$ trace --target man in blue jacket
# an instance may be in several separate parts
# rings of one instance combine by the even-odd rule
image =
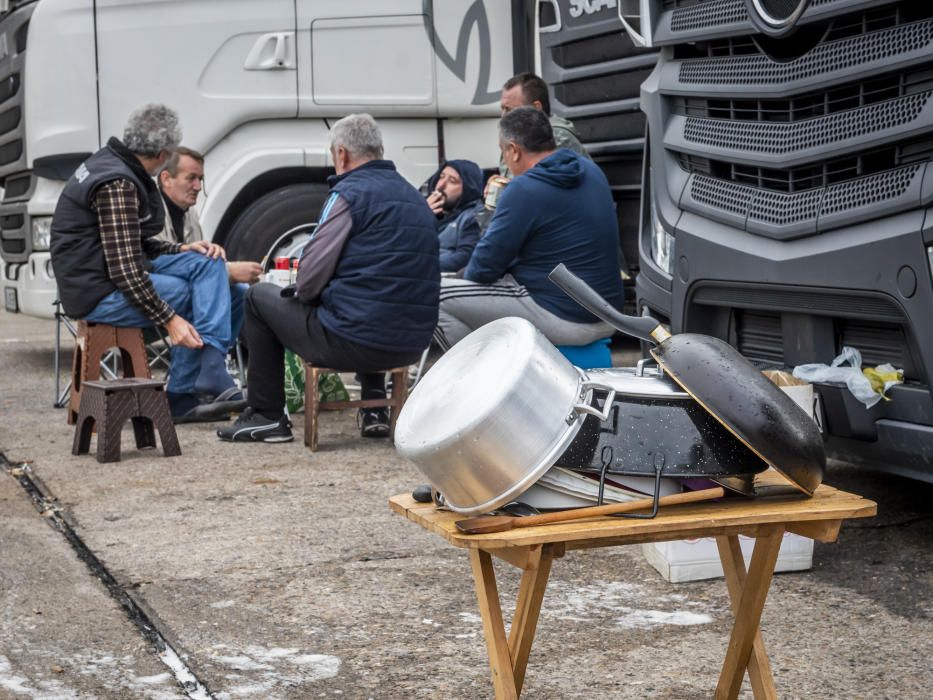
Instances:
[[[509,111],[500,121],[500,149],[513,178],[499,197],[496,211],[483,238],[477,244],[461,279],[445,279],[442,283],[439,320],[434,339],[445,351],[480,326],[502,317],[517,316],[529,320],[555,345],[584,345],[612,335],[613,329],[580,307],[552,283],[546,275],[561,262],[615,306],[622,306],[623,290],[617,261],[618,229],[610,188],[604,174],[592,161],[565,148],[557,149],[547,114],[530,106]]]
[[[301,254],[296,286],[282,290],[271,283],[253,285],[246,296],[244,331],[249,352],[247,408],[234,424],[217,431],[220,438],[227,441],[284,442],[294,439],[285,413],[284,354],[286,347],[315,365],[359,373],[363,399],[385,398],[385,368],[414,364],[430,342],[437,318],[439,284],[438,247],[434,218],[421,195],[397,172],[392,161],[383,160],[382,135],[374,119],[366,114],[353,114],[336,122],[331,131],[331,154],[337,174],[329,179],[330,191],[313,235]],[[390,433],[385,409],[364,409],[360,416],[363,437],[385,437]]]
[[[445,162],[428,181],[429,194],[426,201],[437,218],[437,227],[440,249],[440,272],[456,272],[465,267],[480,236],[480,225],[476,215],[483,209],[482,193],[483,187],[482,171],[476,163],[468,160],[451,160]]]

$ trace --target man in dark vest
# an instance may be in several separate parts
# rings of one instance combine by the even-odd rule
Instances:
[[[249,406],[233,425],[217,430],[221,440],[283,442],[294,439],[285,413],[284,354],[286,347],[315,365],[359,373],[363,399],[385,397],[385,369],[415,363],[430,342],[438,313],[439,280],[438,247],[434,215],[416,190],[402,178],[391,161],[384,160],[380,129],[371,115],[357,114],[338,120],[331,130],[331,155],[337,174],[329,179],[330,191],[314,234],[301,254],[296,286],[283,289],[265,282],[252,287],[247,294],[244,329],[249,351]],[[362,436],[387,437],[388,423],[385,409],[362,410],[359,419]]]
[[[173,418],[178,422],[215,420],[246,404],[224,365],[230,341],[230,295],[222,248],[206,242],[172,243],[156,240],[165,223],[162,200],[153,177],[182,137],[176,113],[164,105],[147,105],[132,114],[124,130],[123,142],[113,136],[102,149],[88,158],[67,182],[55,209],[51,231],[51,259],[64,312],[73,318],[123,327],[164,326],[172,344],[172,365],[167,391]]]

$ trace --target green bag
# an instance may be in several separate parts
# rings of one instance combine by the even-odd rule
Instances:
[[[286,350],[284,362],[285,366],[285,384],[286,406],[290,414],[304,411],[304,395],[306,379],[304,361],[291,351]],[[326,373],[319,377],[318,385],[321,401],[324,402],[349,400],[350,396],[338,373]]]

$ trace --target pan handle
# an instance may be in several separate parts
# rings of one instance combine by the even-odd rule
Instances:
[[[580,413],[585,413],[598,417],[601,423],[607,421],[611,412],[616,394],[615,389],[596,382],[586,381],[581,384],[581,390],[597,388],[606,390],[608,393],[604,405],[604,410],[600,412],[597,408],[585,403],[579,403],[574,405],[574,410]]]
[[[640,317],[624,315],[617,310],[581,279],[569,271],[562,262],[549,273],[549,279],[570,297],[585,309],[622,332],[653,344],[657,344],[669,337],[669,333],[654,319],[649,316]]]

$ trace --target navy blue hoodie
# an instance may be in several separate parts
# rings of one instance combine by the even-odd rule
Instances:
[[[546,277],[558,263],[563,263],[611,304],[621,309],[623,293],[618,261],[618,224],[609,185],[599,166],[567,149],[558,149],[519,177],[513,178],[501,193],[495,213],[484,236],[476,246],[464,274],[464,279],[489,284],[510,273],[526,289],[537,304],[561,318],[575,323],[594,323],[598,320],[568,297]]]
[[[468,160],[451,160],[443,163],[428,181],[428,192],[433,192],[443,169],[448,166],[457,171],[461,178],[463,189],[461,197],[453,209],[445,212],[437,219],[437,228],[440,253],[440,268],[442,272],[455,272],[465,267],[481,234],[480,226],[475,215],[483,208],[482,193],[484,185],[482,172],[478,165]]]

